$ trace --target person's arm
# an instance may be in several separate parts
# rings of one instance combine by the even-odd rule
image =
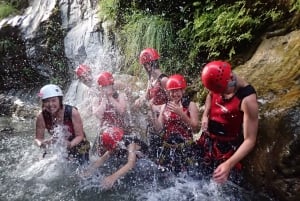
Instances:
[[[103,180],[102,185],[103,188],[107,189],[111,188],[116,181],[130,171],[135,166],[136,162],[136,153],[138,145],[134,144],[136,143],[130,143],[132,144],[128,145],[128,158],[127,163],[114,173]]]
[[[188,114],[186,113],[181,110],[182,112],[180,114],[183,121],[191,127],[193,131],[194,131],[198,130],[199,124],[199,111],[195,103],[194,102],[190,102],[188,110],[189,110],[190,116],[186,115]]]
[[[70,148],[74,147],[75,146],[81,142],[84,138],[83,123],[80,114],[77,109],[76,110],[73,106],[72,111],[72,118],[73,126],[75,134],[75,138],[72,140],[68,146]]]
[[[222,183],[226,181],[228,177],[230,170],[231,169],[239,162],[246,157],[249,153],[254,147],[256,143],[257,134],[258,126],[258,105],[256,97],[256,93],[251,95],[244,98],[241,105],[241,109],[244,113],[243,126],[243,130],[244,140],[243,142],[233,155],[227,160],[219,166],[217,168],[214,173],[213,177],[214,177],[215,181]]]
[[[36,128],[35,141],[38,146],[41,147],[45,145],[44,143],[44,139],[45,125],[44,119],[42,113],[41,113],[37,116],[36,123]]]
[[[94,173],[94,171],[105,163],[110,156],[110,151],[106,151],[103,155],[90,165],[87,168],[83,173],[82,175],[85,177],[89,176]]]
[[[159,115],[157,118],[156,114],[152,113],[152,121],[154,125],[155,130],[157,131],[161,131],[163,128],[163,111],[165,110],[166,104],[165,104],[161,106]]]
[[[209,93],[206,98],[204,109],[202,116],[201,123],[201,130],[203,131],[207,131],[208,127],[208,122],[209,114],[211,106],[212,96],[211,98],[211,93]]]
[[[106,97],[102,97],[102,99],[99,105],[99,101],[94,100],[93,103],[94,104],[96,105],[93,105],[93,112],[96,117],[100,120],[102,120],[104,112],[105,112],[106,106],[108,102],[107,98]]]
[[[137,99],[135,101],[135,106],[139,108],[140,107],[148,100],[149,100],[149,91],[151,87],[151,84],[149,79],[148,82],[146,90],[144,94]]]
[[[164,77],[160,80],[162,88],[165,90],[166,90],[166,84],[168,80],[168,77]]]

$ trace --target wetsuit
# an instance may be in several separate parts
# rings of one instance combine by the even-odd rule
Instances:
[[[240,108],[243,98],[256,93],[254,88],[250,85],[239,89],[234,96],[229,99],[225,99],[219,94],[212,93],[211,98],[211,106],[209,114],[208,132],[203,133],[201,137],[197,142],[201,151],[200,156],[200,162],[206,166],[210,168],[208,168],[206,173],[210,174],[217,166],[231,157],[241,144],[243,140],[243,134],[242,130],[243,120],[243,113]],[[235,170],[240,170],[242,167],[240,163],[235,166]]]
[[[73,157],[77,159],[80,164],[82,164],[89,161],[89,156],[90,144],[88,140],[87,141],[86,136],[84,136],[84,138],[80,143],[73,147],[68,150],[68,154]],[[68,129],[64,133],[65,135],[68,134],[67,138],[70,142],[76,137],[73,125],[72,118],[72,111],[73,107],[69,105],[64,105],[65,108],[64,113],[63,125]],[[54,134],[54,130],[53,130],[55,126],[54,121],[53,121],[51,116],[48,112],[44,111],[42,113],[43,115],[46,127],[47,128],[49,133],[52,135]]]

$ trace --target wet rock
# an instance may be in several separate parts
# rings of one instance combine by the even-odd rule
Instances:
[[[236,68],[235,71],[246,78],[257,90],[260,107],[260,118],[257,142],[257,146],[247,159],[247,163],[246,167],[249,179],[257,188],[264,189],[275,197],[282,201],[298,200],[300,189],[300,128],[300,92],[299,81],[300,73],[299,69],[300,63],[299,57],[300,51],[300,31],[295,31],[284,36],[276,37],[264,40],[261,44],[252,58],[243,65]]]

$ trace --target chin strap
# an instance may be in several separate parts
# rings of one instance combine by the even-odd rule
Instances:
[[[237,79],[235,74],[233,72],[232,74],[232,80],[228,82],[227,86],[230,87],[236,87],[237,85]]]

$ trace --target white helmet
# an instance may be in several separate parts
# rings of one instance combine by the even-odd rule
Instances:
[[[52,97],[63,96],[63,93],[59,86],[53,84],[49,84],[44,86],[40,89],[39,95],[38,93],[39,96],[42,100],[45,99]]]

